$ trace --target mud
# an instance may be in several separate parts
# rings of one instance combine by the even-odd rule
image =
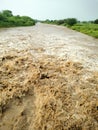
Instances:
[[[35,27],[13,28],[2,30],[0,32],[0,130],[97,130],[98,126],[98,63],[98,49],[98,41],[93,38],[77,32],[61,27],[41,24],[37,24]]]

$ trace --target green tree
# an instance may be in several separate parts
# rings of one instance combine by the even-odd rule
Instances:
[[[2,14],[3,14],[4,17],[9,17],[13,16],[12,11],[8,10],[3,10]]]
[[[0,27],[5,27],[18,26],[30,26],[35,25],[35,23],[36,21],[31,18],[27,16],[22,16],[16,15],[18,16],[13,16],[12,11],[8,10],[2,10],[4,11],[0,12]]]
[[[5,21],[6,19],[6,18],[0,11],[0,21]]]
[[[69,18],[65,20],[66,24],[70,26],[72,26],[77,23],[77,19],[75,18]]]
[[[65,23],[65,20],[63,18],[62,20],[59,20],[58,19],[57,24],[60,25]]]
[[[97,19],[93,22],[96,24],[98,24],[98,19]]]

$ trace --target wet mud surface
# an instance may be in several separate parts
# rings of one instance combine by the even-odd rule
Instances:
[[[0,130],[97,130],[98,126],[98,40],[83,34],[59,26],[42,24],[38,23],[35,27],[24,27],[4,29],[0,30]]]

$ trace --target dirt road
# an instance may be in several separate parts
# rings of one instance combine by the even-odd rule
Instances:
[[[97,130],[98,126],[98,101],[97,103],[98,95],[98,40],[91,37],[69,29],[65,27],[38,23],[33,27],[20,27],[4,29],[0,29],[0,130]]]

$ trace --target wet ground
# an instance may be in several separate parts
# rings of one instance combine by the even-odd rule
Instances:
[[[65,27],[60,26],[37,23],[36,26],[30,27],[21,27],[2,29],[0,31],[0,130],[97,130],[98,126],[98,101],[97,103],[98,95],[98,39],[94,39],[94,38],[75,31],[69,29]]]

